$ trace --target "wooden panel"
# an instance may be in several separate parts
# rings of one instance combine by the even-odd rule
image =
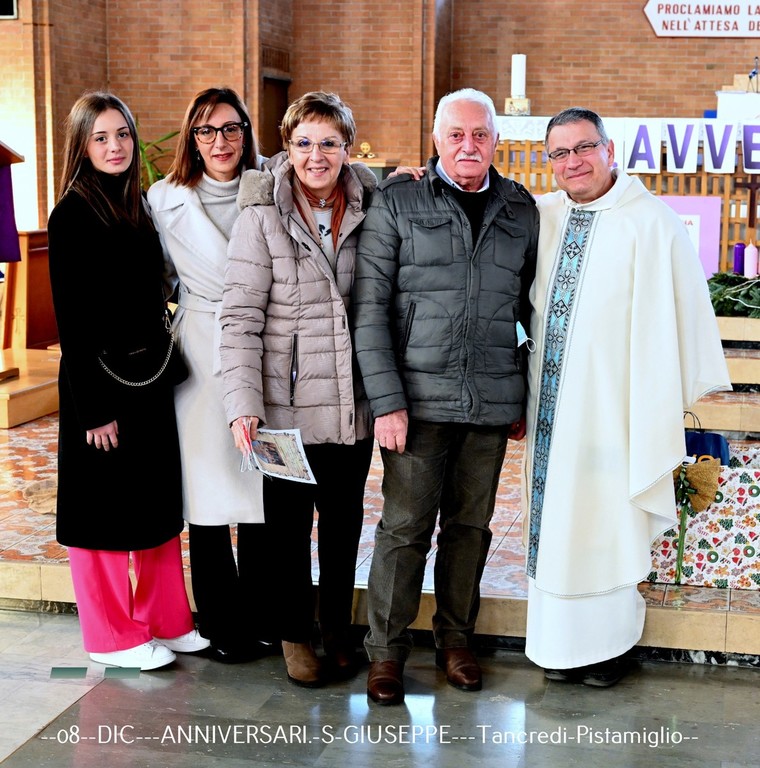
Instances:
[[[0,352],[0,367],[17,367],[20,372],[18,376],[0,382],[0,428],[9,428],[57,411],[59,402],[57,383],[60,353],[54,350],[30,350],[7,349]]]
[[[9,264],[7,272],[3,336],[3,347],[18,349],[44,349],[58,341],[58,333],[53,308],[49,274],[47,232],[43,230],[20,232],[21,261]]]
[[[743,317],[729,317],[721,316],[717,318],[720,333],[722,340],[741,341],[748,341],[753,342],[760,341],[760,319]]]
[[[760,383],[760,350],[754,349],[749,350],[745,349],[726,349],[725,354],[730,380],[734,384],[746,384],[755,385]]]
[[[732,269],[733,246],[736,242],[758,241],[757,227],[751,230],[747,228],[750,199],[750,189],[736,188],[736,182],[750,182],[757,177],[744,174],[742,170],[743,163],[740,143],[737,147],[737,171],[733,174],[721,174],[707,173],[703,167],[693,174],[672,173],[665,170],[658,174],[637,174],[644,185],[654,194],[681,196],[718,196],[722,199],[719,263],[719,270],[723,272]],[[526,141],[501,141],[493,164],[503,175],[521,183],[534,194],[542,194],[556,189],[550,163],[545,159],[544,142]],[[667,168],[666,150],[663,145],[662,168]]]

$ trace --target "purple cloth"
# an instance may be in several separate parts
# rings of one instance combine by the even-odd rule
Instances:
[[[21,257],[17,227],[15,221],[11,171],[10,165],[0,167],[0,263],[21,261]]]

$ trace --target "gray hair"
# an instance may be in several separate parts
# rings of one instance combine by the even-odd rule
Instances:
[[[609,139],[605,130],[602,120],[598,114],[586,108],[578,107],[572,107],[564,110],[552,117],[547,126],[545,137],[545,144],[548,145],[549,135],[552,129],[558,126],[573,124],[583,121],[587,121],[593,124],[605,144],[609,143]]]
[[[465,88],[447,94],[441,98],[438,103],[434,119],[433,134],[436,139],[440,138],[439,134],[444,114],[451,104],[458,101],[466,101],[476,103],[483,107],[487,115],[490,128],[492,133],[496,136],[496,113],[493,101],[487,94],[472,88]]]

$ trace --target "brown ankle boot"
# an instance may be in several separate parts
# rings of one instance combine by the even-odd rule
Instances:
[[[292,682],[300,686],[312,688],[324,685],[321,662],[315,653],[310,643],[294,643],[282,640],[283,655],[286,663],[288,679]]]

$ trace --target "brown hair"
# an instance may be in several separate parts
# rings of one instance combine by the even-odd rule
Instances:
[[[229,87],[205,89],[196,94],[188,106],[179,135],[176,154],[167,176],[173,184],[191,187],[196,186],[202,177],[204,169],[204,162],[198,153],[192,128],[207,120],[216,107],[221,104],[228,104],[238,112],[241,121],[247,123],[243,132],[243,150],[238,170],[239,174],[243,168],[254,169],[258,168],[258,143],[253,131],[250,116],[240,96]]]
[[[283,142],[283,148],[287,150],[289,141],[295,128],[301,123],[309,120],[330,122],[340,131],[349,146],[354,144],[356,133],[356,127],[351,109],[336,94],[319,91],[314,91],[305,94],[293,102],[288,108],[284,116],[280,127],[280,131]]]
[[[91,205],[99,217],[107,224],[124,219],[135,226],[148,219],[142,200],[139,142],[134,118],[126,105],[118,97],[106,92],[94,91],[85,93],[74,104],[65,122],[66,133],[62,174],[59,187],[59,200],[70,191],[75,191]],[[107,196],[102,186],[99,175],[86,154],[95,121],[101,114],[110,109],[118,110],[124,118],[134,143],[132,162],[123,175],[124,185],[121,200],[115,201]]]

